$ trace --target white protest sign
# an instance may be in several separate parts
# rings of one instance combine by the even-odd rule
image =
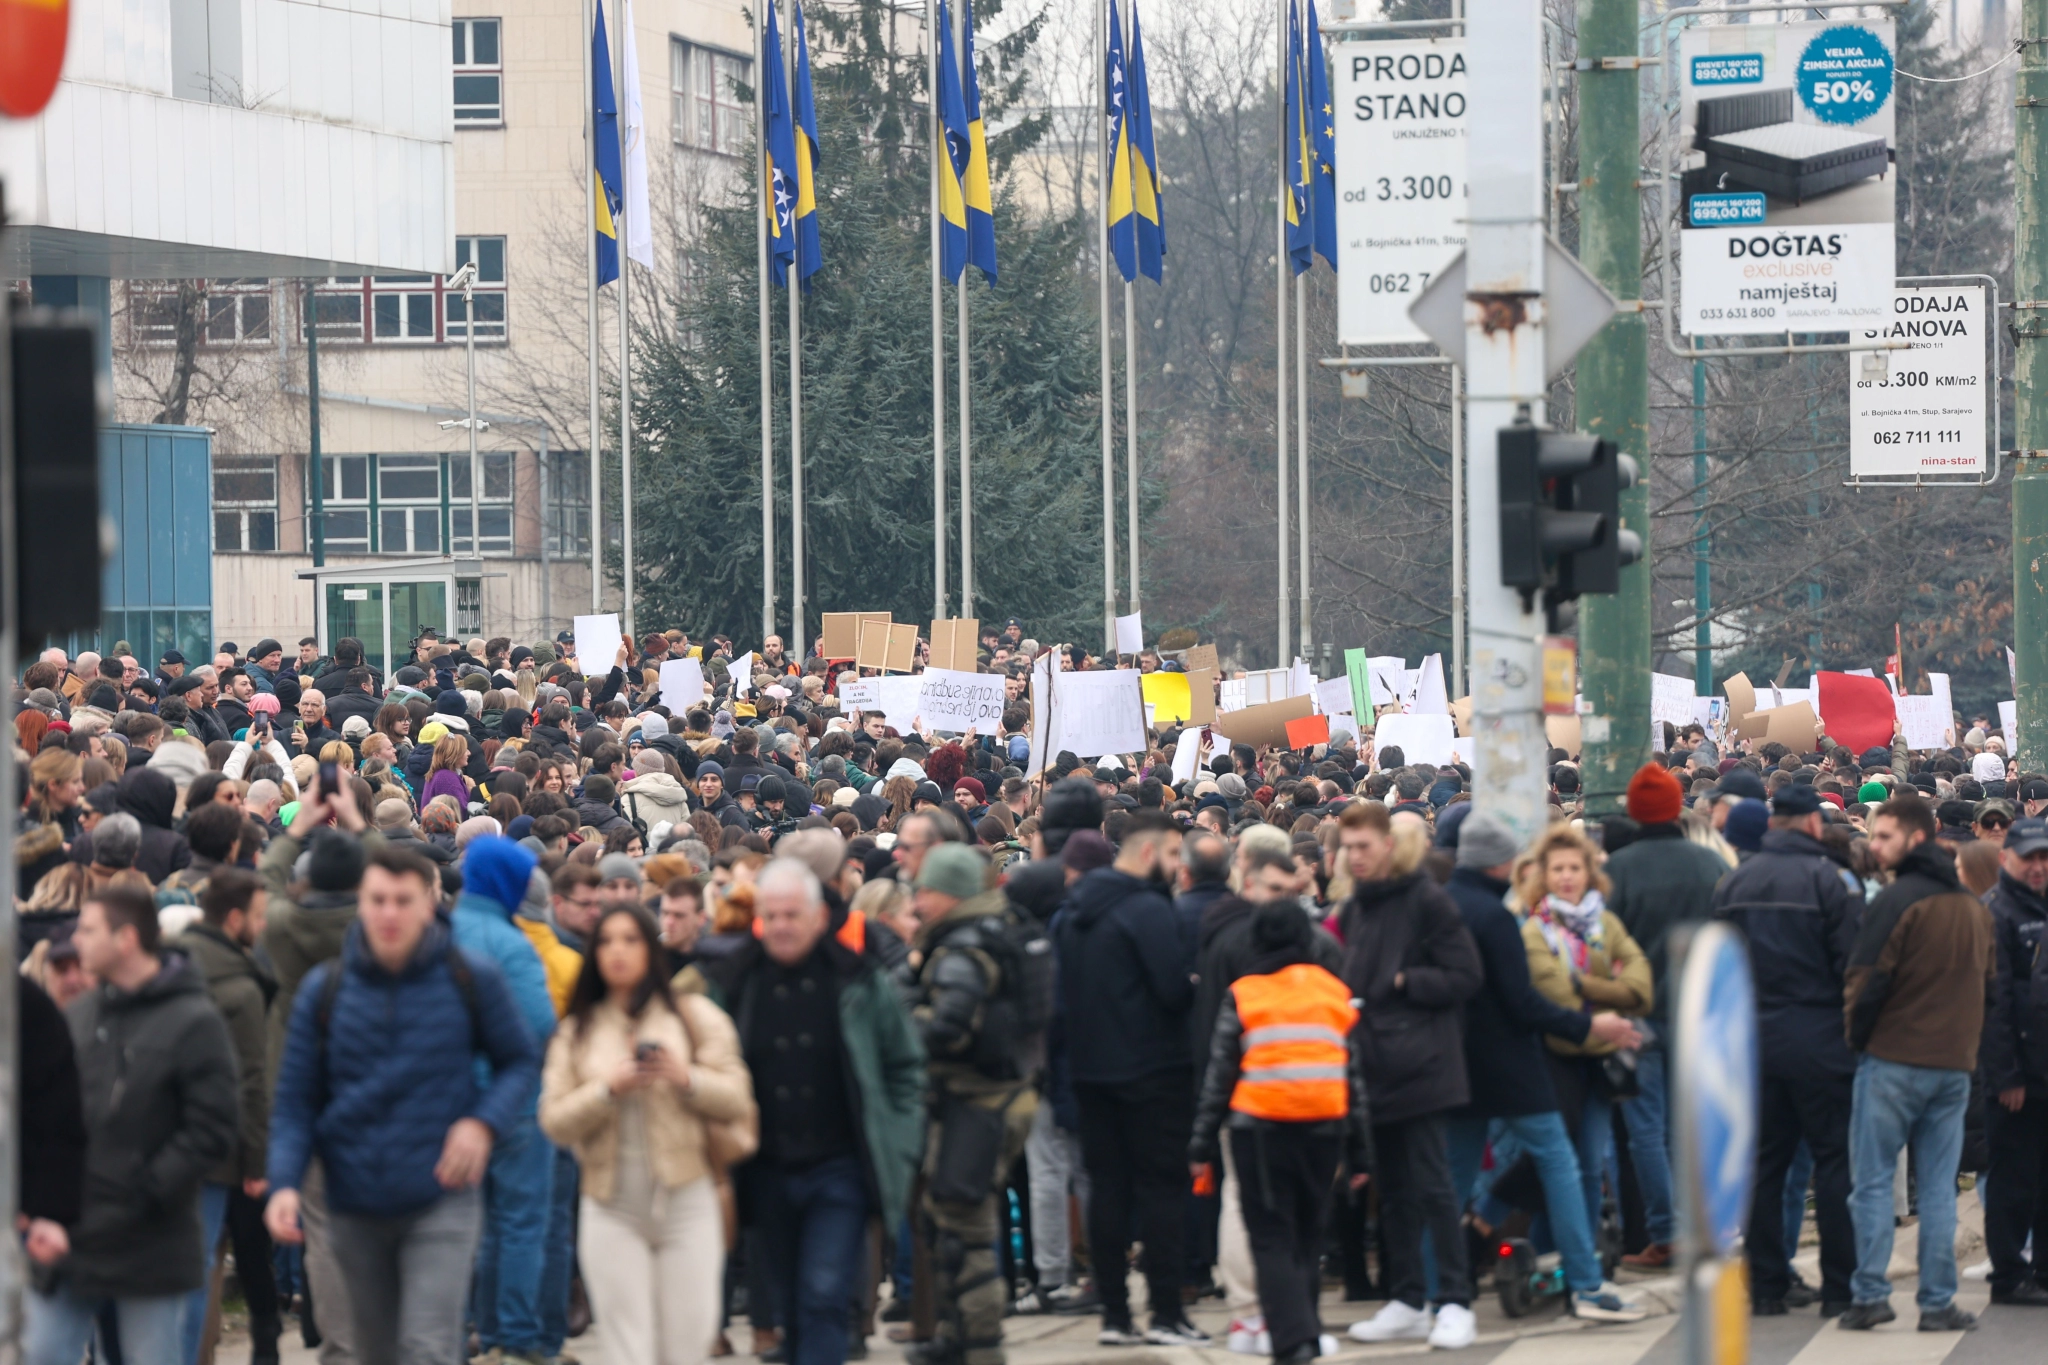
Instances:
[[[1668,722],[1680,731],[1693,722],[1695,697],[1693,678],[1652,673],[1651,717],[1654,724]],[[1658,732],[1661,740],[1661,725]]]
[[[1349,679],[1345,676],[1327,680],[1316,685],[1312,694],[1317,710],[1321,713],[1334,716],[1352,713],[1353,703]]]
[[[1376,753],[1383,754],[1391,747],[1400,747],[1406,765],[1427,764],[1440,766],[1454,761],[1453,752],[1456,738],[1453,718],[1447,714],[1413,714],[1398,713],[1380,716],[1375,727],[1374,741]]]
[[[1205,728],[1184,730],[1180,739],[1177,743],[1171,771],[1174,784],[1186,783],[1192,779],[1200,762]]]
[[[1408,308],[1428,282],[1462,250],[1466,240],[1467,72],[1463,37],[1332,45],[1332,93],[1336,114],[1336,175],[1338,198],[1339,338],[1342,343],[1367,345],[1428,340],[1408,316]]]
[[[1216,709],[1219,714],[1242,709],[1248,704],[1247,697],[1248,686],[1246,679],[1225,679],[1220,682],[1219,686]]]
[[[1983,472],[1986,462],[1988,321],[1984,286],[1895,287],[1891,299],[1892,316],[1881,324],[1861,329],[1863,338],[1907,341],[1910,350],[1852,353],[1848,359],[1851,384],[1849,445],[1852,477]]]
[[[680,717],[691,707],[703,705],[705,698],[705,687],[700,661],[693,658],[664,660],[660,668],[659,678],[661,701],[673,715]]]
[[[1840,331],[1880,325],[1887,316],[1895,280],[1894,25],[1890,19],[1832,19],[1818,22],[1703,25],[1686,29],[1679,39],[1678,146],[1684,148],[1679,177],[1680,327],[1687,336]]]
[[[1955,727],[1954,710],[1950,686],[1949,674],[1929,672],[1928,676],[1931,694],[1937,699],[1944,725],[1954,731]],[[1952,747],[1956,740],[1952,738],[1948,742]]]
[[[879,709],[881,700],[880,679],[871,677],[841,683],[838,692],[842,710],[851,711],[858,710],[863,711]]]
[[[586,676],[604,676],[611,670],[623,640],[618,613],[574,616],[573,624],[574,646],[578,668]]]
[[[2004,738],[2008,755],[2017,753],[2017,724],[2016,699],[1998,702],[2001,731]]]
[[[1441,654],[1433,654],[1425,657],[1414,684],[1413,703],[1407,708],[1412,712],[1420,714],[1449,714],[1449,705]]]
[[[1950,721],[1947,714],[1940,706],[1940,698],[1926,695],[1899,695],[1894,697],[1895,712],[1907,747],[1913,750],[1928,750],[1946,747]]]
[[[1367,661],[1372,703],[1376,707],[1386,706],[1406,698],[1408,691],[1406,680],[1409,672],[1406,667],[1405,659],[1399,656],[1370,656]]]
[[[884,715],[889,726],[907,734],[919,718],[918,701],[922,680],[920,675],[884,675],[874,680],[879,684],[877,707]]]
[[[1142,752],[1148,747],[1139,673],[1133,669],[1059,673],[1053,678],[1048,755],[1067,751],[1088,760],[1112,753]]]
[[[1143,648],[1142,612],[1119,617],[1115,618],[1117,653],[1125,655],[1137,655]]]
[[[750,651],[729,665],[729,674],[733,682],[735,696],[750,696],[753,690],[752,677],[753,665],[757,655]]]
[[[943,669],[928,669],[922,674],[915,704],[918,715],[927,726],[935,730],[960,733],[973,729],[982,734],[994,734],[1000,729],[1005,697],[1003,676]]]
[[[1059,651],[1049,651],[1032,662],[1029,683],[1029,695],[1031,702],[1031,725],[1026,777],[1036,777],[1044,770],[1052,755],[1048,747],[1050,736],[1050,715],[1053,693],[1052,681]]]

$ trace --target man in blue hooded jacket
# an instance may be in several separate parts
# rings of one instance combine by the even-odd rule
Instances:
[[[536,1119],[537,1088],[527,1089],[515,1120],[497,1136],[485,1185],[485,1224],[477,1262],[474,1317],[484,1349],[499,1348],[506,1358],[536,1363],[543,1359],[539,1294],[545,1260],[547,1223],[554,1163],[554,1150],[539,1131]],[[458,947],[495,963],[504,976],[521,1015],[543,1050],[556,1020],[539,954],[511,918],[526,895],[537,856],[510,838],[483,835],[467,845],[460,865],[464,884],[453,909],[454,938]],[[488,1077],[489,1065],[479,1059],[479,1074]]]

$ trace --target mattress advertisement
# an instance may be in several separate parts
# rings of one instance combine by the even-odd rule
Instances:
[[[1890,21],[1698,25],[1684,31],[1679,50],[1681,103],[1680,320],[1686,335],[1838,333],[1879,325],[1891,314],[1894,279],[1894,30]]]

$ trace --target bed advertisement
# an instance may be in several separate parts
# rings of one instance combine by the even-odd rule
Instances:
[[[1701,25],[1686,30],[1681,43],[1681,329],[1688,335],[1831,333],[1877,324],[1889,315],[1895,275],[1894,216],[1894,30],[1889,21]]]

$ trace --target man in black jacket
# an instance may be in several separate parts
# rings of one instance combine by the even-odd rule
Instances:
[[[49,1293],[28,1293],[23,1356],[30,1365],[75,1365],[93,1331],[97,1313],[109,1304],[117,1311],[123,1359],[131,1365],[182,1365],[184,1297],[205,1282],[199,1208],[200,1188],[209,1169],[234,1151],[238,1117],[235,1064],[226,1027],[208,998],[204,981],[181,954],[161,954],[155,904],[147,890],[109,885],[84,902],[76,935],[82,961],[101,984],[74,1002],[68,1013],[86,1120],[86,1196],[58,1285]]]
[[[1783,1314],[1791,1273],[1783,1226],[1783,1189],[1790,1162],[1803,1137],[1813,1155],[1816,1219],[1821,1239],[1822,1313],[1833,1317],[1848,1308],[1856,1260],[1855,1237],[1848,1209],[1850,1179],[1848,1136],[1854,1066],[1842,1029],[1845,968],[1860,924],[1863,890],[1857,876],[1833,859],[1820,841],[1819,795],[1813,787],[1796,783],[1783,786],[1773,799],[1770,821],[1759,852],[1723,878],[1715,894],[1713,914],[1744,932],[1756,980],[1760,1073],[1757,1175],[1746,1239],[1754,1310],[1759,1315]]]
[[[1102,1345],[1207,1345],[1209,1338],[1186,1320],[1180,1301],[1184,1235],[1184,1149],[1192,1118],[1193,1084],[1186,1015],[1193,998],[1190,961],[1167,892],[1179,852],[1180,832],[1164,814],[1147,811],[1133,815],[1113,865],[1092,871],[1075,884],[1054,928],[1064,1023],[1080,1117],[1080,1138],[1092,1192],[1088,1212],[1090,1243],[1096,1265],[1121,1266],[1130,1242],[1134,1203],[1142,1236],[1153,1321],[1142,1337],[1135,1331],[1123,1276],[1101,1274]]]
[[[51,1266],[70,1252],[69,1231],[79,1220],[83,1195],[86,1134],[81,1103],[79,1074],[70,1032],[63,1011],[34,981],[24,976],[17,985],[18,1032],[20,1061],[19,1212],[26,1221],[23,1240],[24,1252],[36,1265]]]
[[[368,667],[358,666],[347,671],[343,685],[328,694],[327,716],[329,725],[339,728],[351,717],[360,717],[372,723],[383,704],[375,693],[375,675]]]
[[[1990,1282],[1994,1303],[2048,1306],[2048,1279],[2039,1272],[2048,1257],[2048,1068],[2048,1050],[2036,1024],[2031,978],[2048,924],[2048,820],[2031,817],[2015,821],[2003,839],[2000,879],[1987,900],[1994,918],[1998,955],[1998,987],[1983,1038],[1982,1059],[1987,1094],[1986,1137],[1991,1157],[1986,1196],[1985,1234],[1992,1265]],[[2024,1251],[2030,1234],[2036,1251],[2031,1262]]]
[[[178,795],[177,785],[163,772],[131,767],[119,781],[117,802],[120,811],[134,816],[142,828],[142,839],[133,867],[158,885],[174,872],[190,866],[193,857],[187,838],[172,827]],[[71,841],[71,861],[90,864],[93,859],[93,841],[89,831]]]
[[[1409,824],[1397,835],[1386,807],[1370,800],[1348,804],[1340,820],[1342,849],[1356,888],[1339,915],[1338,932],[1344,946],[1343,977],[1362,1004],[1356,1036],[1372,1109],[1390,1300],[1376,1317],[1351,1325],[1352,1338],[1368,1342],[1426,1338],[1447,1350],[1469,1346],[1476,1337],[1460,1212],[1449,1168],[1443,1117],[1470,1101],[1462,1038],[1462,1006],[1483,984],[1479,955],[1455,905],[1421,866],[1429,842],[1420,825]],[[1439,1308],[1434,1326],[1427,1308],[1422,1241],[1431,1232],[1438,1271]]]
[[[1554,1004],[1533,987],[1521,929],[1503,903],[1519,845],[1500,817],[1482,810],[1466,818],[1458,828],[1457,865],[1446,888],[1474,942],[1484,969],[1485,985],[1465,1003],[1464,1048],[1472,1102],[1454,1113],[1448,1126],[1451,1171],[1461,1204],[1472,1194],[1489,1136],[1510,1134],[1530,1158],[1543,1184],[1551,1231],[1560,1251],[1574,1315],[1598,1321],[1637,1322],[1646,1312],[1606,1288],[1586,1210],[1578,1158],[1559,1109],[1544,1052],[1545,1034],[1579,1045],[1591,1038],[1625,1047],[1640,1041],[1630,1021],[1610,1011],[1589,1015]]]

